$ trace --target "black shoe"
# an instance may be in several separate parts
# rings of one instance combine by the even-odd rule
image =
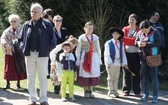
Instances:
[[[17,83],[17,88],[21,88],[19,83],[18,85]]]
[[[20,85],[20,80],[18,80],[17,85],[16,83],[17,88],[21,88]]]
[[[50,79],[50,75],[47,75],[47,79]]]
[[[9,83],[8,85],[6,85],[2,88],[5,89],[9,89],[10,87]]]

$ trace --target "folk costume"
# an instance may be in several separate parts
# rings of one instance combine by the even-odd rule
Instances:
[[[109,32],[111,36],[113,32],[116,32],[120,34],[121,36],[117,39],[119,40],[114,40],[113,38],[109,40],[105,43],[104,60],[106,67],[106,68],[108,75],[107,79],[108,87],[108,95],[111,96],[109,95],[113,94],[117,97],[119,97],[119,93],[117,92],[118,88],[118,82],[120,71],[120,67],[126,65],[127,65],[127,61],[124,48],[123,44],[120,39],[122,38],[124,33],[120,29],[116,28],[110,28]],[[107,66],[110,66],[110,68],[107,68]]]
[[[94,86],[98,85],[99,81],[100,71],[101,58],[101,51],[99,41],[99,37],[96,35],[95,34],[89,35],[82,34],[79,38],[78,41],[78,45],[76,49],[76,56],[77,58],[76,65],[80,65],[78,73],[77,83],[84,86]]]

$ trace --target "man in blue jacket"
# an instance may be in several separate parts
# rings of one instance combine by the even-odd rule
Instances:
[[[164,47],[164,28],[161,22],[159,22],[160,15],[159,14],[157,11],[152,11],[150,15],[150,17],[149,21],[151,26],[157,29],[160,33],[161,47],[160,46],[161,53]]]
[[[33,3],[30,9],[31,18],[32,19],[24,23],[23,28],[20,34],[22,36],[21,38],[20,47],[22,50],[25,56],[25,60],[27,73],[28,90],[30,95],[30,99],[29,97],[30,103],[27,105],[35,105],[37,101],[37,92],[35,78],[36,80],[36,70],[38,71],[38,75],[40,84],[40,92],[39,99],[40,105],[48,105],[47,90],[47,75],[48,59],[49,53],[56,45],[56,39],[51,23],[44,21],[41,17],[41,16],[43,9],[41,5],[37,3],[34,4]]]

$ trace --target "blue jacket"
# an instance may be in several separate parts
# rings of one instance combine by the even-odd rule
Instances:
[[[164,29],[163,25],[159,22],[153,23],[150,22],[150,25],[157,29],[160,34],[161,48],[164,48],[165,44],[164,43]]]
[[[147,41],[144,42],[146,42],[146,46],[142,48],[140,47],[141,52],[143,50],[146,56],[155,55],[159,54],[160,53],[159,50],[161,44],[160,37],[160,33],[158,32],[159,31],[153,28],[151,28],[148,34],[149,36]],[[135,43],[137,47],[138,45],[138,41],[140,41],[144,39],[144,33],[141,32],[143,31],[139,31],[138,34],[138,38],[137,36]]]
[[[54,47],[55,49],[56,43],[56,39],[54,31],[52,26],[51,23],[48,22],[43,20],[42,18],[42,25],[40,29],[40,33],[39,46],[39,57],[48,57],[50,52]],[[30,42],[29,40],[32,28],[32,20],[25,22],[22,29],[20,33],[21,39],[19,40],[20,42],[20,47],[22,50],[22,51],[25,55],[26,56],[30,56],[30,48],[29,46]]]
[[[77,68],[76,67],[74,55],[71,53],[69,53],[66,57],[64,54],[65,53],[61,53],[59,57],[59,59],[61,63],[63,66],[63,70],[71,70],[76,71]],[[68,56],[69,59],[67,59],[67,56]],[[70,67],[69,68],[69,66],[70,66]]]

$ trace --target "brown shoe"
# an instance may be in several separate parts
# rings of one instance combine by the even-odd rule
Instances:
[[[50,105],[46,102],[43,102],[39,105]]]
[[[30,105],[36,105],[36,102],[31,101],[27,104]]]

